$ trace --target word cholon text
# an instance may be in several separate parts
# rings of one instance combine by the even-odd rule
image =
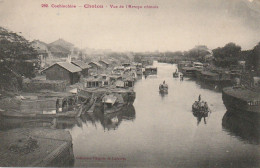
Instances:
[[[156,5],[146,5],[142,6],[138,5],[119,5],[111,4],[108,6],[109,5],[95,4],[84,4],[83,6],[79,5],[71,4],[50,4],[52,5],[46,4],[41,4],[41,7],[44,8],[50,8],[48,7],[55,8],[83,8],[81,7],[88,8],[103,8],[120,9],[126,8],[129,9],[155,9],[160,8]]]

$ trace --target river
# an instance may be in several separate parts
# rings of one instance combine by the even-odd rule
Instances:
[[[185,78],[184,82],[172,77],[172,73],[176,70],[176,65],[155,62],[154,65],[158,67],[158,72],[157,77],[149,77],[137,81],[134,87],[136,94],[136,98],[133,107],[125,112],[118,113],[108,117],[96,114],[86,116],[84,121],[81,127],[77,126],[69,129],[73,139],[73,147],[75,158],[74,166],[92,166],[96,167],[105,166],[158,167],[232,167],[259,167],[259,135],[257,121],[244,121],[243,117],[237,120],[237,116],[229,115],[225,115],[226,109],[222,101],[221,93],[213,90],[204,89],[194,81]],[[210,116],[204,118],[196,118],[191,111],[191,107],[194,101],[198,99],[198,94],[201,94],[202,99],[207,101],[211,110]],[[169,93],[163,96],[159,94],[158,86],[165,80],[169,87]]]
[[[214,167],[237,168],[259,167],[260,150],[259,135],[259,117],[245,113],[241,114],[227,111],[222,101],[222,94],[216,90],[211,90],[190,79],[186,78],[182,81],[172,77],[172,73],[176,71],[176,65],[155,62],[154,65],[158,67],[158,73],[156,77],[152,76],[138,80],[135,84],[134,89],[136,93],[136,98],[133,105],[120,112],[104,116],[102,113],[97,111],[91,114],[86,114],[80,119],[57,119],[48,121],[13,119],[1,119],[0,126],[0,130],[5,130],[23,127],[49,127],[57,129],[66,129],[71,133],[75,160],[74,167],[184,167],[188,167],[192,168],[197,167],[210,168]],[[202,100],[207,101],[211,112],[207,118],[197,118],[191,111],[193,102],[198,99],[200,93]],[[165,80],[169,87],[169,91],[167,95],[161,95],[159,92],[159,85]]]

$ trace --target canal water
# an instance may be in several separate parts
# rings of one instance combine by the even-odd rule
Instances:
[[[158,68],[158,72],[157,77],[153,76],[149,76],[136,82],[134,89],[136,93],[136,98],[133,106],[127,110],[110,116],[105,116],[101,114],[86,115],[82,125],[69,129],[73,139],[73,147],[76,167],[83,166],[106,166],[163,167],[228,167],[258,167],[260,153],[258,121],[244,121],[243,117],[227,113],[224,105],[222,101],[221,93],[213,90],[204,89],[194,81],[185,78],[184,81],[172,77],[172,73],[177,69],[176,65],[160,63],[154,63]],[[207,118],[198,118],[193,115],[191,108],[194,101],[198,99],[200,93],[202,99],[208,102],[211,112]],[[158,86],[165,80],[169,87],[169,93],[166,95],[160,95]]]
[[[228,112],[223,104],[221,92],[214,90],[207,89],[194,81],[187,78],[181,81],[177,78],[173,78],[172,74],[177,69],[176,65],[160,63],[154,63],[158,68],[158,72],[157,76],[151,76],[138,80],[135,84],[134,89],[136,93],[136,98],[133,105],[122,111],[109,115],[105,115],[98,111],[91,114],[86,114],[80,119],[68,119],[40,120],[0,119],[0,130],[7,130],[20,127],[44,127],[67,130],[72,134],[73,150],[75,159],[74,166],[77,167],[121,167],[125,166],[134,167],[201,167],[210,168],[214,167],[237,168],[259,167],[260,150],[259,139],[259,117],[252,116],[246,113]],[[207,101],[211,112],[207,118],[200,118],[193,115],[192,110],[192,105],[198,98],[200,93],[202,100]],[[169,87],[169,92],[165,95],[159,94],[159,85],[165,80]]]

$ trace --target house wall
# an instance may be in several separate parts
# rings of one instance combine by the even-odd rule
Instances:
[[[70,82],[68,83],[72,83],[72,81],[71,77],[70,72],[58,65],[55,65],[46,70],[46,79],[49,80],[64,80]]]
[[[90,69],[83,69],[82,72],[81,72],[84,77],[87,77],[88,75],[88,70]]]
[[[70,73],[71,83],[71,84],[75,84],[75,83],[79,82],[80,78],[80,73],[78,72],[74,72],[76,73]]]

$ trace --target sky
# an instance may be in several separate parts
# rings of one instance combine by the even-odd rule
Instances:
[[[47,43],[49,43],[61,38],[74,44],[80,48],[110,49],[116,51],[175,51],[179,50],[182,51],[190,49],[197,45],[205,45],[212,49],[223,46],[229,42],[234,42],[242,47],[243,50],[253,48],[260,40],[260,5],[251,5],[253,0],[0,0],[0,26],[4,27],[15,32],[21,32],[22,35],[29,40],[33,40],[37,39]],[[111,9],[110,5],[143,5],[159,6],[155,9]],[[78,6],[74,9],[70,8],[50,8],[52,4],[70,4]],[[98,5],[102,5],[106,8],[99,9],[79,7],[85,4]],[[42,8],[40,4],[48,4],[49,8]],[[245,6],[237,6],[240,1],[244,2]],[[256,4],[260,4],[259,0],[254,0]]]

